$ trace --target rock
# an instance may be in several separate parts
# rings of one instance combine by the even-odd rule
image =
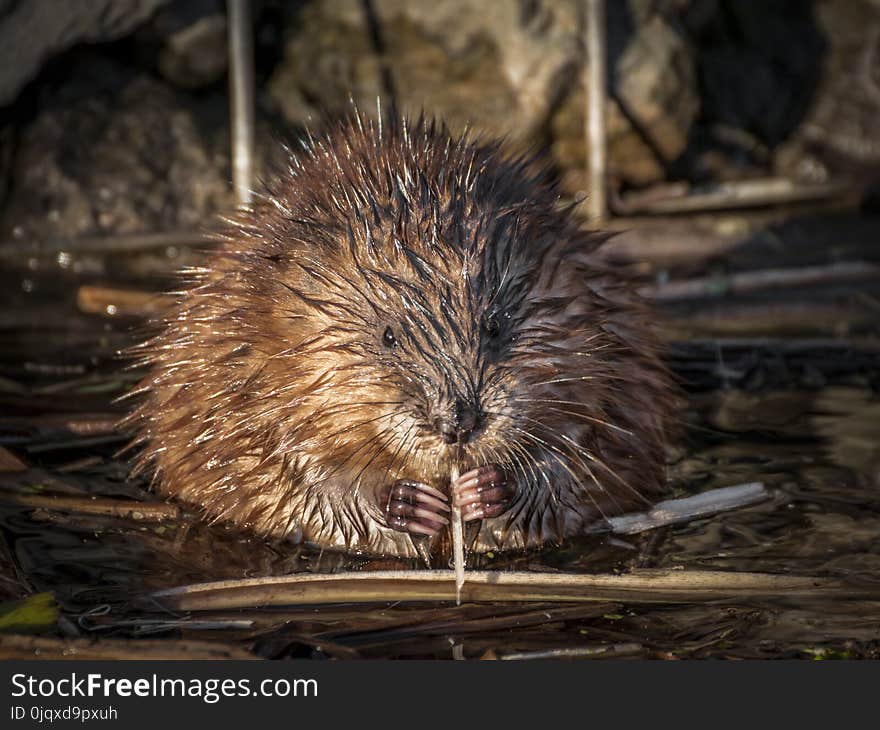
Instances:
[[[644,186],[663,180],[666,175],[666,165],[683,153],[688,141],[688,134],[699,110],[694,51],[686,38],[672,28],[665,19],[670,14],[657,15],[641,2],[630,2],[628,15],[621,17],[623,5],[609,6],[609,40],[612,92],[609,97],[606,117],[609,174],[613,181],[633,186]],[[563,183],[568,190],[586,192],[587,182],[586,175],[587,155],[584,127],[585,102],[583,84],[577,84],[553,117],[551,130],[553,158],[563,173]]]
[[[616,64],[614,71],[614,90],[618,102],[646,134],[657,151],[667,160],[672,160],[680,154],[686,145],[689,129],[699,110],[699,99],[696,92],[696,74],[693,52],[686,40],[658,15],[648,17],[636,30]]]
[[[199,227],[213,212],[231,205],[225,101],[221,97],[212,109],[199,110],[189,98],[144,75],[131,78],[129,71],[98,57],[90,57],[62,86],[60,92],[45,102],[37,116],[19,131],[19,139],[12,166],[13,185],[5,205],[0,234],[5,239],[44,240],[89,235]]]
[[[876,0],[825,0],[815,4],[815,18],[827,42],[821,77],[813,92],[810,104],[793,134],[773,150],[773,167],[776,174],[810,182],[823,181],[841,174],[864,196],[863,211],[874,211],[876,195],[877,167],[880,162],[880,126],[876,123],[880,115],[880,3]]]
[[[664,168],[651,149],[623,114],[619,105],[614,99],[608,99],[606,122],[608,142],[608,174],[613,181],[627,183],[633,186],[643,186],[664,179]],[[586,102],[582,88],[578,88],[568,97],[552,119],[551,128],[551,154],[556,165],[561,171],[563,187],[568,191],[579,194],[587,193],[588,184],[587,177],[588,154],[586,148],[584,115]]]
[[[581,3],[577,1],[453,0],[437,3],[415,3],[397,0],[370,3],[362,0],[328,0],[307,5],[288,23],[284,57],[269,81],[268,91],[284,118],[295,124],[306,124],[326,110],[337,113],[345,110],[350,96],[361,109],[375,110],[377,96],[386,100],[393,94],[400,108],[411,114],[425,110],[446,120],[455,131],[469,126],[491,135],[501,135],[524,147],[551,144],[553,157],[572,191],[582,186],[582,170],[585,165],[582,79],[582,41]],[[664,169],[641,134],[670,160],[681,152],[698,107],[693,59],[688,43],[655,13],[647,0],[631,0],[630,30],[612,43],[623,49],[618,59],[619,92],[627,114],[615,103],[609,112],[612,167],[630,184],[644,184],[663,178]],[[635,132],[627,113],[637,121],[643,132]]]
[[[37,75],[43,63],[54,55],[79,43],[95,43],[119,39],[142,23],[169,0],[80,0],[76,2],[58,2],[54,0],[27,0],[19,2],[7,2],[0,4],[0,46],[7,62],[0,65],[0,107],[11,103],[23,86]]]
[[[176,86],[186,89],[202,89],[222,80],[226,72],[228,59],[226,9],[224,0],[188,0],[184,3],[171,3],[157,11],[152,18],[137,29],[132,36],[130,46],[134,62],[142,67],[157,71],[161,76]]]
[[[227,24],[225,15],[215,14],[199,18],[193,23],[170,35],[159,54],[158,62],[159,70],[166,79],[183,88],[195,89],[209,85],[222,79],[226,72],[228,55],[227,48]]]
[[[226,67],[226,23],[221,0],[194,0],[165,7],[140,26],[115,62],[113,52],[83,49],[70,52],[70,63],[36,89],[33,118],[16,130],[14,146],[0,137],[0,167],[5,165],[11,182],[0,223],[0,236],[35,240],[200,226],[217,210],[229,206],[228,113],[223,89],[206,90],[221,79]],[[262,90],[290,124],[298,127],[325,112],[348,111],[350,97],[364,110],[374,111],[377,97],[396,99],[401,110],[416,115],[423,109],[446,120],[455,131],[470,126],[485,135],[504,135],[516,146],[548,149],[569,193],[584,189],[583,29],[580,0],[455,0],[413,3],[406,0],[325,0],[318,2],[273,5],[255,18],[258,37],[269,21],[285,33],[283,61],[266,54],[257,79],[269,78]],[[632,0],[609,4],[609,50],[614,91],[608,110],[610,169],[617,184],[646,185],[666,177],[666,164],[682,151],[698,107],[692,49],[672,21],[682,0]],[[137,14],[129,10],[124,22],[116,18],[116,4],[103,21],[119,35],[134,27]],[[0,33],[25,3],[0,6]],[[257,159],[264,158],[271,138],[259,129]],[[84,37],[72,24],[64,43]],[[200,88],[200,94],[187,94],[171,87]],[[101,6],[101,2],[75,4],[81,10]],[[96,30],[91,39],[107,38]]]
[[[515,2],[505,0],[488,4],[479,0],[452,0],[436,3],[416,3],[400,0],[366,3],[361,0],[331,0],[307,5],[289,25],[284,60],[269,81],[269,92],[288,121],[301,125],[322,109],[340,110],[351,96],[362,109],[375,109],[377,95],[387,97],[382,75],[385,68],[401,107],[411,113],[425,108],[447,120],[454,129],[470,124],[486,132],[526,139],[535,134],[545,122],[561,92],[567,87],[578,54],[579,34],[577,3]],[[364,9],[371,7],[376,16],[371,21]]]
[[[816,4],[819,22],[828,40],[829,48],[822,79],[799,135],[802,140],[813,145],[817,144],[852,162],[875,166],[880,162],[880,32],[880,3],[869,0],[825,0]]]

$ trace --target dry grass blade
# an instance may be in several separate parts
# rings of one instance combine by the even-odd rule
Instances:
[[[461,593],[464,601],[541,601],[554,602],[615,601],[635,603],[682,603],[745,598],[856,598],[871,594],[876,588],[850,586],[839,580],[829,578],[742,572],[665,570],[637,570],[625,575],[471,571]],[[146,598],[145,608],[155,608],[155,602],[174,610],[220,610],[259,606],[310,605],[341,603],[381,603],[411,601],[455,601],[454,571],[446,570],[349,572],[317,575],[313,574],[212,582],[158,591]]]

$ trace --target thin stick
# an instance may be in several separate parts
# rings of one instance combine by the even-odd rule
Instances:
[[[615,212],[625,215],[687,213],[767,205],[776,205],[825,199],[840,195],[847,191],[848,187],[845,183],[838,181],[819,183],[808,183],[779,178],[763,178],[765,179],[734,181],[719,184],[703,191],[684,190],[679,185],[668,189],[670,194],[662,198],[660,192],[653,200],[641,193],[616,201],[614,207]]]
[[[250,204],[253,177],[254,117],[254,80],[253,33],[249,0],[228,0],[227,5],[228,16],[229,76],[231,103],[233,182],[236,198],[240,205]]]
[[[597,532],[608,531],[618,534],[635,534],[663,526],[685,522],[720,512],[741,508],[767,499],[771,495],[760,481],[710,490],[690,497],[659,502],[646,512],[626,514],[621,516],[609,518],[598,525],[593,531]]]
[[[89,639],[62,639],[16,635],[0,636],[0,660],[21,659],[54,659],[58,660],[85,659],[111,660],[130,659],[171,660],[206,659],[241,659],[254,660],[260,658],[232,644],[185,640],[172,640],[160,641],[145,639],[139,640],[103,639],[99,642]]]
[[[516,652],[497,654],[485,654],[482,659],[513,660],[568,659],[593,659],[640,655],[644,652],[642,645],[634,642],[628,642],[609,645],[597,645],[578,647],[571,647],[524,652]]]
[[[115,431],[105,435],[89,437],[59,440],[42,443],[31,444],[24,447],[29,454],[35,454],[74,448],[80,449],[90,447],[116,443],[122,441],[128,440],[128,436],[120,431]]]
[[[586,0],[585,10],[586,30],[585,38],[587,65],[584,81],[587,92],[586,131],[589,172],[589,185],[588,210],[590,219],[595,222],[600,222],[607,217],[607,186],[606,172],[607,160],[605,112],[606,106],[606,36],[604,0]]]
[[[700,339],[695,338],[674,345],[693,349],[706,348],[715,353],[718,347],[729,349],[740,349],[747,350],[769,348],[788,353],[808,352],[812,350],[863,350],[869,352],[880,350],[880,342],[864,337],[842,337],[788,338],[784,339],[769,337],[719,337]]]
[[[80,621],[80,628],[87,628],[90,632],[107,631],[114,631],[121,628],[130,629],[133,636],[143,636],[151,634],[164,633],[172,630],[181,629],[189,631],[236,630],[250,630],[254,628],[254,621],[250,619],[226,620],[193,620],[188,618],[176,619],[136,619],[123,620],[90,626],[86,626]]]
[[[161,502],[143,502],[132,500],[101,498],[86,498],[62,496],[39,495],[2,492],[0,496],[0,504],[81,514],[98,515],[153,522],[177,519],[181,514],[180,508],[173,504]]]
[[[665,340],[687,340],[699,337],[746,337],[773,336],[779,338],[790,336],[806,337],[811,336],[836,336],[843,332],[858,332],[876,325],[877,313],[869,304],[854,300],[841,302],[809,301],[778,301],[713,304],[697,308],[692,307],[686,312],[669,316],[661,327]]]
[[[30,417],[20,417],[0,418],[0,427],[35,430],[38,435],[30,439],[31,443],[39,439],[41,433],[63,431],[78,436],[87,437],[109,435],[119,433],[119,416],[111,413],[59,413]],[[65,389],[47,387],[43,389],[34,389],[33,392],[38,395],[51,395]]]
[[[157,293],[118,288],[90,285],[81,285],[77,292],[77,306],[80,311],[89,314],[98,314],[112,316],[144,316],[157,313],[167,309],[173,300],[169,297]]]
[[[589,604],[579,604],[574,606],[560,605],[536,610],[518,611],[504,615],[492,615],[474,619],[461,618],[413,623],[402,627],[385,630],[359,632],[354,642],[361,647],[367,644],[384,645],[391,641],[422,635],[439,635],[452,634],[458,636],[462,635],[536,626],[561,621],[581,620],[618,612],[621,604],[606,602],[596,602]],[[352,644],[352,639],[349,634],[346,638],[346,644]],[[500,606],[492,609],[500,612]]]
[[[451,510],[451,528],[453,547],[453,560],[456,590],[456,604],[460,606],[461,600],[461,592],[465,579],[465,564],[464,549],[463,524],[461,508],[453,502]],[[451,481],[454,482],[459,478],[459,470],[456,465],[451,472]]]
[[[461,596],[468,601],[544,601],[563,602],[612,601],[634,603],[682,603],[762,597],[803,600],[807,598],[846,599],[878,596],[879,587],[851,585],[834,578],[741,572],[640,569],[622,575],[470,571]],[[338,603],[388,603],[408,601],[451,601],[456,598],[452,586],[454,570],[390,570],[323,574],[306,574],[204,583],[159,591],[145,598],[142,606],[155,609],[156,603],[171,610],[190,611],[237,609],[256,606],[319,605]]]
[[[675,281],[657,286],[642,287],[640,293],[657,301],[671,301],[695,298],[715,297],[776,289],[789,286],[824,285],[863,280],[880,280],[880,265],[864,261],[838,261],[823,265],[760,270],[735,273],[724,277],[704,277],[681,281]]]

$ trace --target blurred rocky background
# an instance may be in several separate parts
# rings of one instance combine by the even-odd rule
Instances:
[[[84,235],[197,228],[213,212],[231,204],[226,79],[226,12],[222,0],[82,0],[73,4],[45,0],[0,0],[0,43],[8,62],[0,65],[0,239],[35,242]],[[615,192],[645,189],[666,181],[712,182],[771,174],[818,182],[840,170],[856,177],[869,204],[880,157],[880,4],[873,0],[622,0],[608,3],[610,180]],[[545,152],[570,195],[585,194],[583,10],[579,0],[446,0],[438,2],[403,0],[254,1],[260,149],[270,151],[273,135],[293,133],[325,114],[343,113],[352,99],[364,110],[374,109],[378,97],[411,114],[423,110],[446,119],[455,128],[471,127]]]

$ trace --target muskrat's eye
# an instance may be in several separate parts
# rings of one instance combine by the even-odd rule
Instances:
[[[494,339],[500,334],[500,325],[498,319],[495,315],[491,315],[486,317],[483,324],[485,333],[489,339]]]
[[[397,344],[397,340],[393,331],[390,326],[385,329],[383,334],[382,339],[384,345],[389,348],[394,348]]]

